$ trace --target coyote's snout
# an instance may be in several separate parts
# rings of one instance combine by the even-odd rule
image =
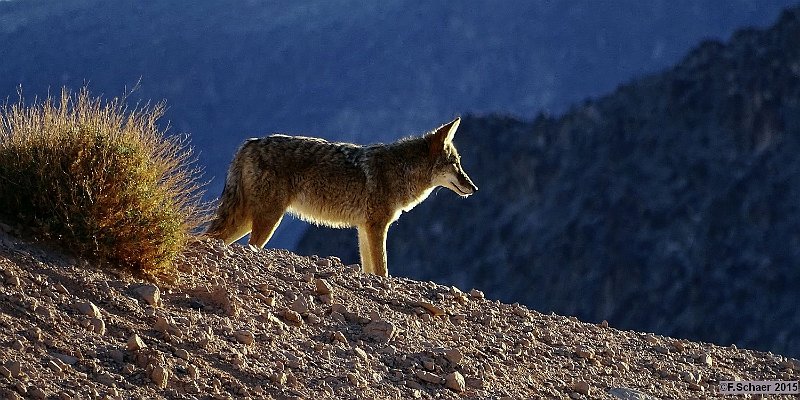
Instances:
[[[389,225],[397,219],[402,211],[408,211],[426,198],[435,187],[444,186],[464,198],[478,190],[461,166],[460,157],[452,141],[461,119],[456,119],[421,137],[405,139],[386,145],[361,146],[347,143],[332,143],[321,139],[280,135],[248,140],[237,152],[229,170],[217,213],[207,232],[209,236],[222,239],[227,245],[250,233],[249,243],[263,248],[287,211],[309,222],[332,227],[357,227],[361,262],[364,272],[387,276],[386,237]]]

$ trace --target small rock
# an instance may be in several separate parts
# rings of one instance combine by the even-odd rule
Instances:
[[[517,316],[522,317],[526,317],[528,314],[528,310],[527,310],[523,307],[517,304],[512,309],[512,313]]]
[[[77,302],[74,307],[81,313],[90,317],[101,319],[101,314],[99,308],[93,303],[89,301],[84,302]]]
[[[670,349],[664,346],[658,345],[657,346],[653,346],[653,349],[657,352],[662,354],[666,354],[670,353]]]
[[[270,376],[270,380],[277,386],[281,387],[285,385],[287,380],[287,376],[286,373],[282,372],[277,372]]]
[[[406,386],[413,389],[413,390],[420,391],[425,390],[424,386],[423,386],[418,382],[414,380],[410,380],[405,382],[405,386]],[[416,398],[421,397],[415,395]]]
[[[308,312],[309,311],[309,307],[305,299],[305,296],[299,296],[298,298],[291,303],[290,308],[293,312],[294,311],[299,314],[304,314]]]
[[[449,349],[444,352],[444,354],[445,358],[450,362],[455,365],[458,365],[464,357],[462,353],[457,349]]]
[[[113,375],[112,375],[108,372],[103,372],[101,373],[100,373],[95,376],[95,380],[100,383],[107,386],[111,386],[116,384],[116,380],[115,380]]]
[[[711,367],[713,364],[713,360],[710,354],[705,353],[701,355],[700,355],[698,359],[700,363],[707,366],[707,367]]]
[[[301,315],[297,312],[293,310],[287,309],[283,311],[282,315],[284,319],[295,324],[301,324],[303,321]]]
[[[12,378],[12,374],[10,370],[4,366],[0,366],[0,376],[2,376],[8,379]]]
[[[348,342],[346,338],[342,332],[341,331],[337,331],[332,334],[332,340],[340,342],[344,344],[347,344]]]
[[[65,295],[69,295],[69,291],[60,283],[56,283],[53,287],[56,291],[60,293]]]
[[[657,400],[656,398],[640,391],[633,389],[622,387],[616,387],[610,389],[608,393],[613,397],[623,400]]]
[[[254,343],[255,339],[253,332],[246,330],[239,330],[232,333],[238,342],[246,345],[250,345]]]
[[[5,283],[10,286],[19,286],[21,285],[21,281],[19,277],[17,276],[12,276],[7,278],[6,277]]]
[[[10,360],[5,363],[5,367],[10,371],[12,377],[18,377],[21,375],[22,371],[22,366],[19,360]]]
[[[184,384],[183,388],[186,393],[192,394],[196,394],[200,392],[200,388],[197,382],[192,381],[185,384]]]
[[[38,327],[34,327],[29,329],[26,333],[27,338],[32,342],[38,342],[42,340],[42,330]]]
[[[183,333],[181,329],[177,327],[172,319],[162,316],[158,316],[154,325],[154,328],[160,332],[179,337],[182,337]]]
[[[577,380],[573,382],[573,390],[584,395],[589,396],[590,390],[590,386],[588,382],[581,380]]]
[[[417,302],[416,305],[421,307],[425,309],[430,315],[435,316],[440,316],[445,314],[445,311],[441,308],[431,303],[427,302]]]
[[[328,267],[331,265],[331,261],[328,259],[324,258],[316,261],[316,265],[320,266],[321,267]]]
[[[25,347],[23,343],[20,340],[16,339],[18,340],[14,340],[11,345],[12,349],[19,351],[23,350]]]
[[[353,350],[356,355],[361,359],[365,361],[368,359],[368,356],[364,350],[358,347],[355,347]]]
[[[422,362],[424,368],[429,371],[433,371],[435,368],[435,364],[433,360],[431,359],[424,359]]]
[[[93,332],[98,334],[102,336],[106,333],[106,327],[105,323],[102,319],[96,318],[91,318],[89,322],[90,325]]]
[[[47,364],[50,369],[57,375],[61,375],[62,374],[62,370],[60,366],[55,362],[53,360],[49,360]]]
[[[463,392],[466,386],[465,384],[465,380],[462,374],[457,371],[455,371],[445,376],[445,383],[446,387],[457,392]]]
[[[174,353],[176,357],[188,361],[189,359],[189,353],[187,350],[183,349],[177,349]]]
[[[196,299],[193,299],[189,300],[188,305],[189,307],[194,309],[201,310],[205,308],[206,307],[205,303],[200,300]]]
[[[146,347],[146,345],[143,341],[137,334],[133,334],[127,341],[127,350],[130,351],[137,351],[142,349]]]
[[[332,288],[329,283],[325,280],[321,278],[315,278],[314,281],[315,285],[316,293],[320,295],[330,295],[332,292]]]
[[[200,372],[199,367],[193,364],[190,364],[187,368],[187,372],[190,378],[196,381],[199,377]]]
[[[152,284],[145,284],[135,288],[134,291],[138,296],[148,304],[152,306],[158,306],[160,303],[160,291],[158,287]]]
[[[484,382],[483,378],[476,377],[474,378],[465,378],[463,379],[467,382],[467,386],[477,389],[482,389],[486,387],[486,382]]]
[[[321,322],[321,319],[316,314],[310,313],[307,318],[307,320],[308,324],[313,325],[315,325]]]
[[[415,374],[418,378],[426,382],[437,384],[441,384],[443,379],[439,376],[433,373],[423,370],[417,370]]]
[[[73,356],[59,353],[51,353],[52,356],[58,359],[62,362],[67,365],[73,365],[77,363],[78,362],[78,358]]]
[[[363,333],[369,338],[375,341],[385,343],[390,341],[394,336],[396,332],[396,328],[391,322],[383,320],[375,320],[367,324],[363,329]]]
[[[114,350],[109,351],[108,355],[114,362],[118,364],[122,364],[124,361],[124,353],[121,351],[116,349]]]
[[[576,348],[575,352],[580,358],[589,359],[593,359],[595,355],[593,351],[590,349],[582,345],[581,345]]]
[[[268,311],[261,314],[258,318],[263,322],[268,322],[277,326],[281,330],[287,329],[287,325],[280,319]]]
[[[127,375],[132,375],[134,372],[136,368],[135,365],[128,363],[123,368],[123,373]]]
[[[482,291],[472,288],[469,293],[471,298],[478,299],[484,299],[485,297],[484,293]]]
[[[48,321],[53,319],[53,314],[51,309],[47,307],[43,306],[37,306],[34,311],[35,313],[39,315],[43,318]]]
[[[164,367],[160,365],[156,365],[151,372],[150,377],[153,382],[157,387],[162,389],[166,387],[168,382],[169,376],[169,371]]]
[[[297,358],[291,358],[286,362],[286,366],[293,369],[300,369],[303,365],[301,360]],[[366,354],[367,353],[363,354],[366,355]]]
[[[331,312],[334,312],[339,313],[343,315],[350,313],[349,312],[346,307],[343,304],[337,303],[331,305]]]
[[[28,391],[28,394],[31,398],[36,399],[44,399],[48,396],[47,395],[41,388],[37,387],[34,387]]]
[[[682,341],[678,340],[674,340],[671,344],[677,350],[675,351],[682,352],[684,349],[685,351],[685,345]]]

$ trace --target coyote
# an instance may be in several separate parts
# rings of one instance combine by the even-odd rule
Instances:
[[[460,122],[460,117],[420,137],[403,139],[393,143],[363,146],[347,143],[333,143],[317,138],[275,135],[247,140],[237,152],[230,166],[216,215],[207,232],[207,236],[222,239],[227,245],[250,233],[249,243],[260,248],[266,244],[287,211],[308,222],[337,228],[357,227],[361,264],[364,272],[387,276],[386,239],[389,225],[398,219],[402,211],[408,211],[427,197],[435,187],[444,186],[464,198],[478,190],[460,165],[460,158],[452,141]]]

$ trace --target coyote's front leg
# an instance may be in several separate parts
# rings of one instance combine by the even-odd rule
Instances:
[[[366,225],[362,225],[357,227],[358,235],[358,239],[360,259],[362,267],[362,272],[374,274],[375,272],[372,266],[372,259],[370,251],[370,247],[368,238],[367,233],[367,229]]]
[[[389,224],[384,221],[379,223],[367,223],[364,227],[365,235],[361,234],[362,229],[359,229],[359,239],[364,235],[366,240],[366,246],[363,246],[360,240],[361,253],[362,263],[367,262],[364,267],[364,271],[370,273],[381,276],[388,276],[386,248],[386,240]],[[369,250],[366,253],[363,249],[363,247]]]

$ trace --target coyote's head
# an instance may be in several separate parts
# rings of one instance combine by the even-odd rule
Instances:
[[[442,186],[451,190],[462,197],[466,197],[478,190],[461,166],[460,157],[452,141],[455,133],[460,123],[460,117],[452,121],[441,126],[426,136],[428,143],[431,156],[433,160],[432,181],[433,186]]]

